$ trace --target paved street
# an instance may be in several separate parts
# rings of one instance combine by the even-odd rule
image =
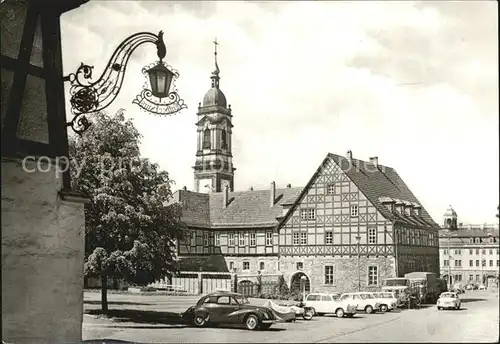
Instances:
[[[250,331],[233,326],[223,326],[201,329],[179,324],[169,324],[165,321],[150,323],[139,321],[132,322],[126,320],[117,322],[88,315],[84,315],[83,339],[91,343],[95,340],[111,340],[141,343],[153,343],[188,342],[194,343],[211,342],[312,342],[316,343],[329,342],[408,342],[498,342],[499,334],[499,304],[498,293],[489,292],[468,292],[460,297],[463,301],[461,311],[437,311],[435,306],[417,310],[405,310],[382,314],[359,314],[354,318],[339,319],[333,316],[317,317],[310,321],[299,320],[295,323],[284,323],[276,324],[267,331]],[[196,301],[199,297],[108,295],[111,309],[131,310],[138,309],[152,313],[171,312],[182,312]],[[100,293],[85,293],[85,310],[99,309]],[[251,299],[251,303],[262,304],[265,300]]]

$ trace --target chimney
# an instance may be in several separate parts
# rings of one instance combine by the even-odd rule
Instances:
[[[183,186],[183,190],[187,190],[187,187],[185,186]]]
[[[224,186],[223,195],[223,208],[226,208],[228,204],[229,194],[229,189],[228,185],[226,185]]]
[[[377,167],[378,165],[378,157],[370,157],[369,159],[372,164]]]
[[[271,181],[270,198],[270,207],[273,207],[275,202],[276,196],[276,185],[274,181],[272,183]]]
[[[254,190],[252,186],[248,189],[251,191],[253,191]]]
[[[348,150],[346,154],[346,158],[349,159],[347,160],[351,162],[352,160],[352,151],[350,150]]]
[[[287,188],[291,188],[291,184],[287,184]]]

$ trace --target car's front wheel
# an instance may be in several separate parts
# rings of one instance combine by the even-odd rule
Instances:
[[[259,325],[259,319],[254,315],[252,314],[248,316],[247,317],[245,320],[245,327],[249,330],[256,330]]]
[[[340,309],[337,309],[335,313],[338,318],[343,318],[344,314],[344,310],[342,308],[338,308]]]
[[[439,310],[442,310],[442,307],[437,306],[438,311]]]
[[[370,314],[373,313],[373,307],[369,305],[365,307],[365,310],[366,314]]]
[[[384,304],[380,306],[381,313],[382,312],[387,312],[388,308],[388,306]]]
[[[194,319],[193,320],[194,325],[198,327],[203,327],[207,325],[207,318],[205,316],[201,315],[195,315]]]

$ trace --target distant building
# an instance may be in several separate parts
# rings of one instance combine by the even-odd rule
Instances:
[[[440,261],[442,277],[447,279],[448,283],[453,284],[457,283],[466,284],[473,282],[480,284],[484,284],[488,286],[497,285],[500,266],[499,229],[498,224],[466,225],[458,223],[458,216],[451,206],[450,206],[443,216],[443,229],[439,232],[440,254]]]
[[[232,113],[219,86],[219,69],[218,65],[212,74],[212,88],[208,91],[198,109],[198,146],[194,168],[195,192],[185,189],[175,192],[173,201],[183,205],[183,219],[189,227],[187,238],[178,244],[180,271],[196,271],[238,273],[238,283],[249,284],[258,282],[258,276],[282,275],[290,289],[298,289],[301,276],[305,276],[307,289],[317,291],[357,291],[359,283],[362,289],[377,289],[384,278],[400,276],[413,271],[432,271],[439,275],[438,226],[393,168],[381,165],[376,157],[364,161],[353,158],[351,151],[345,156],[327,154],[306,186],[278,188],[274,182],[265,190],[234,191],[234,168],[232,164]]]

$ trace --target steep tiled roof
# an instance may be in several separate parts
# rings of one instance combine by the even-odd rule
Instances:
[[[283,210],[281,203],[285,200],[297,197],[302,188],[287,188],[283,189],[276,189],[276,198],[274,206],[271,206],[271,190],[258,190],[238,192],[229,192],[229,203],[226,208],[223,208],[223,192],[210,194],[210,217],[213,227],[229,226],[234,227],[239,225],[246,226],[275,226],[277,223],[276,217],[282,216]]]
[[[323,161],[297,199],[296,204],[288,214],[282,219],[281,224],[285,223],[296,205],[305,195],[318,176],[322,171],[322,167],[326,165],[329,159],[333,160],[376,208],[383,216],[389,220],[394,220],[412,226],[432,228],[440,228],[438,226],[399,176],[395,170],[389,167],[380,165],[376,166],[372,163],[352,158],[352,162],[345,157],[335,154],[329,153]],[[420,205],[421,213],[419,217],[402,214],[392,213],[382,204],[380,199],[389,198]]]
[[[276,218],[282,216],[283,210],[282,205],[284,201],[293,201],[303,188],[284,188],[282,189],[276,189],[275,205],[271,207],[271,190],[259,190],[232,192],[228,193],[229,204],[224,209],[223,204],[223,192],[203,194],[185,190],[179,190],[174,193],[174,199],[168,203],[178,202],[182,204],[183,208],[183,220],[187,225],[192,227],[215,228],[226,228],[271,227],[275,226],[278,222]]]
[[[437,225],[428,213],[394,169],[390,167],[382,165],[375,166],[373,163],[364,161],[357,159],[353,159],[352,163],[345,157],[330,153],[328,157],[332,158],[342,169],[346,174],[357,186],[360,190],[377,209],[382,215],[388,219],[413,224],[421,224],[420,226],[439,228],[438,223]],[[388,197],[406,202],[416,203],[422,206],[421,213],[419,217],[391,213],[378,199],[382,197]]]

